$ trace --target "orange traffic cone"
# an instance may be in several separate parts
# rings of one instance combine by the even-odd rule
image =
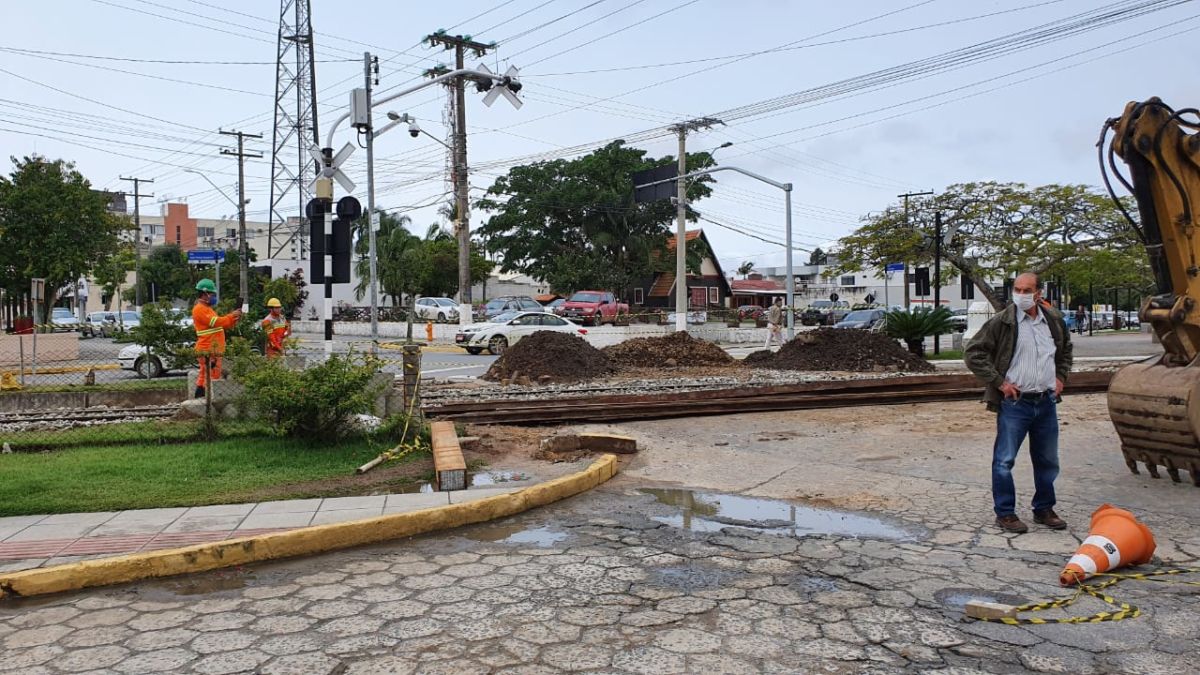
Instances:
[[[1093,513],[1088,537],[1083,541],[1076,554],[1070,559],[1060,575],[1060,585],[1067,586],[1079,583],[1093,575],[1125,566],[1142,564],[1150,560],[1156,547],[1152,532],[1128,511],[1104,503]]]

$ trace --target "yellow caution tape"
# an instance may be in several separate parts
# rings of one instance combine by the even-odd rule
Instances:
[[[1159,581],[1200,586],[1199,581],[1179,581],[1159,579],[1157,577],[1194,573],[1200,572],[1200,568],[1181,568],[1140,573],[1124,574],[1101,573],[1097,575],[1109,578],[1098,584],[1079,584],[1073,594],[1041,602],[1022,605],[1015,608],[1017,613],[1042,611],[1067,607],[1086,594],[1096,598],[1113,607],[1115,611],[1100,612],[1085,616],[1053,618],[1016,618],[1010,617],[988,618],[979,618],[977,620],[1014,625],[1070,624],[1112,622],[1134,618],[1141,615],[1140,608],[1130,603],[1120,601],[1100,591],[1123,581],[1132,580]]]

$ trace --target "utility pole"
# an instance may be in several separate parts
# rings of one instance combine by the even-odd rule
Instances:
[[[686,257],[686,219],[687,209],[686,182],[683,177],[687,174],[686,139],[688,131],[710,128],[717,124],[724,124],[721,120],[711,117],[704,117],[686,121],[669,127],[678,137],[678,160],[676,186],[677,190],[676,201],[676,267],[675,282],[676,300],[675,304],[676,316],[676,332],[682,332],[687,330],[687,312],[689,299],[688,295]]]
[[[248,246],[246,231],[246,213],[245,206],[247,202],[245,197],[244,160],[248,158],[255,159],[264,157],[261,153],[253,152],[247,153],[244,148],[244,142],[245,138],[262,139],[262,134],[250,134],[239,131],[229,131],[219,130],[220,135],[237,136],[237,151],[223,148],[219,151],[223,155],[237,156],[238,160],[238,202],[239,224],[239,262],[240,268],[239,303],[244,314],[249,312],[249,305],[248,278],[249,274]]]
[[[374,142],[375,132],[371,110],[373,86],[378,84],[379,59],[368,52],[364,52],[364,81],[367,123],[366,142],[368,185],[368,238],[370,322],[372,350],[376,349],[379,337],[378,330],[378,292],[377,243],[376,239],[377,219],[375,200],[374,159]]]
[[[133,177],[128,178],[121,176],[120,180],[133,182],[134,188],[134,221],[137,232],[135,238],[135,305],[139,311],[142,305],[142,286],[140,276],[140,253],[142,234],[140,227],[140,197],[154,198],[153,194],[143,196],[140,192],[140,183],[151,183],[155,180]],[[118,298],[118,311],[120,311],[120,298]]]
[[[942,245],[942,214],[938,210],[935,214],[935,245],[934,278],[933,285],[934,291],[934,304],[935,312],[940,306],[940,292],[941,284],[940,277]],[[934,335],[934,354],[940,354],[940,333]]]
[[[911,310],[911,303],[909,277],[909,267],[907,261],[903,261],[904,266],[903,273],[904,303],[906,311]],[[933,195],[934,191],[925,191],[923,192],[911,192],[902,194],[897,196],[904,199],[905,223],[911,230],[911,223],[909,213],[909,197]]]
[[[470,323],[472,316],[471,306],[472,298],[470,262],[470,241],[468,191],[468,174],[466,140],[465,88],[466,78],[460,76],[452,79],[454,109],[453,178],[457,216],[458,266],[460,321],[465,324]],[[440,31],[425,37],[431,47],[440,46],[455,52],[455,70],[465,69],[465,53],[470,50],[476,58],[481,58],[496,46],[493,42],[487,44],[472,40],[469,36],[452,36]],[[437,77],[437,68],[425,72],[427,76]]]

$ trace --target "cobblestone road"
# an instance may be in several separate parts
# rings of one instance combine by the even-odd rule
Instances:
[[[665,490],[648,493],[646,474],[695,478],[695,471],[714,471],[697,459],[691,469],[680,468],[690,458],[648,449],[621,478],[571,501],[496,523],[331,555],[0,605],[0,670],[24,673],[592,673],[955,672],[1196,673],[1195,650],[1200,646],[1200,612],[1194,587],[1126,582],[1113,589],[1114,596],[1139,604],[1146,614],[1138,619],[1101,624],[1015,627],[962,621],[961,604],[973,595],[1017,602],[1061,594],[1053,582],[1066,557],[1085,533],[1081,507],[1067,510],[1073,531],[1002,536],[987,521],[986,488],[979,486],[980,470],[944,471],[928,458],[909,463],[879,458],[902,450],[877,446],[859,482],[846,487],[839,468],[853,463],[865,439],[821,464],[822,446],[792,438],[785,453],[787,464],[802,463],[791,480],[772,467],[733,462],[741,451],[769,464],[771,454],[757,445],[783,434],[780,428],[797,423],[796,415],[725,418],[724,474],[711,476],[709,483],[743,482],[742,497]],[[1199,516],[1193,487],[1147,482],[1148,478],[1106,473],[1105,480],[1125,503],[1141,499],[1167,562],[1193,565],[1200,551],[1195,526]],[[824,485],[844,504],[861,493],[870,512],[809,512],[794,502],[738,502],[748,493],[808,491]],[[696,422],[647,423],[628,429],[644,437],[678,437],[677,425]],[[1068,472],[1120,460],[1081,452],[1065,463]],[[1101,434],[1071,418],[1064,429],[1069,444]],[[806,418],[814,435],[837,425],[837,418]],[[1072,611],[1085,615],[1106,607],[1086,597]],[[1081,484],[1064,478],[1063,497],[1074,501]],[[964,447],[961,437],[935,451],[953,454]],[[802,535],[807,528],[860,533]],[[737,432],[727,421],[738,418],[753,428]],[[979,443],[969,423],[957,430]],[[942,406],[937,414],[959,415],[958,408]],[[892,409],[895,416],[913,416],[913,410]],[[879,420],[874,435],[890,433]]]

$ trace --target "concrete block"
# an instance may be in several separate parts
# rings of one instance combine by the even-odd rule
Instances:
[[[621,454],[632,454],[637,452],[636,440],[631,437],[613,434],[595,433],[584,433],[579,435],[580,446],[584,449],[594,452]]]
[[[978,619],[988,619],[1015,618],[1017,614],[1015,606],[1005,604],[989,602],[977,600],[972,600],[965,604],[965,612],[967,616]]]

